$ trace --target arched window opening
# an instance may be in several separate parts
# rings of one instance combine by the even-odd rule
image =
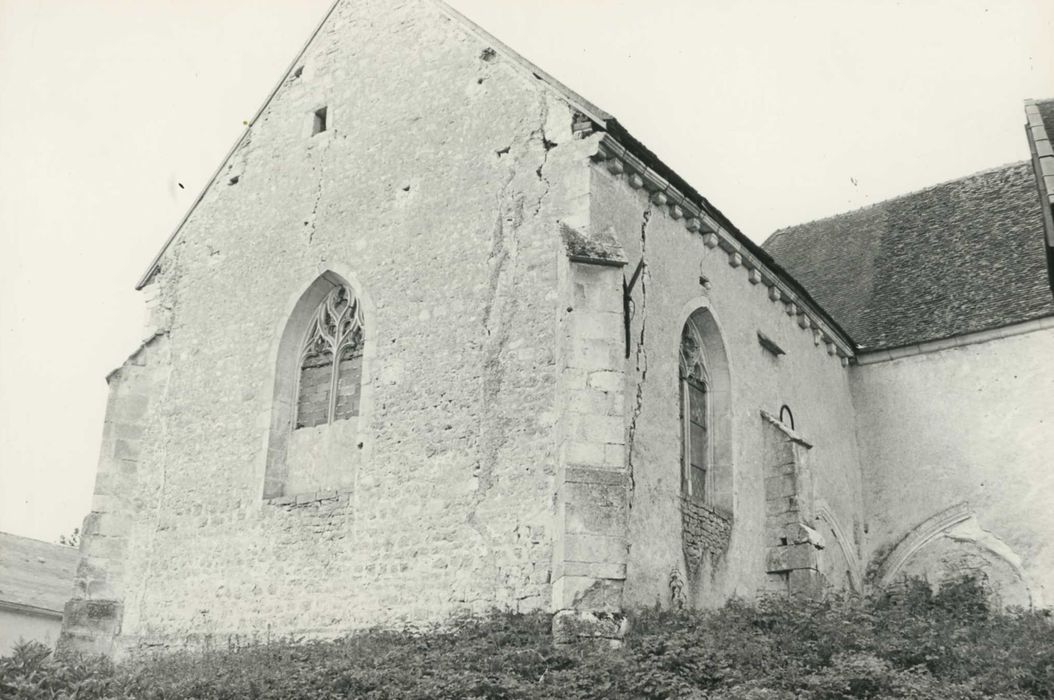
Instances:
[[[680,361],[680,382],[682,441],[682,489],[684,494],[694,502],[705,503],[709,500],[711,488],[710,483],[712,458],[710,436],[710,383],[700,335],[690,320],[684,327],[681,338]]]
[[[364,333],[361,306],[347,285],[338,285],[327,294],[316,311],[303,343],[300,357],[294,429],[318,426],[358,415]]]
[[[356,291],[357,287],[335,272],[325,271],[301,293],[286,318],[275,351],[274,386],[264,474],[263,497],[269,499],[316,492],[351,489],[363,452],[362,411],[369,412],[366,322],[369,307]]]

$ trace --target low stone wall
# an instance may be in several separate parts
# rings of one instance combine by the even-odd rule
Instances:
[[[727,549],[731,535],[732,523],[731,518],[709,505],[682,498],[681,504],[682,512],[683,546],[686,561],[690,573],[694,575],[702,560],[704,553],[719,555]]]

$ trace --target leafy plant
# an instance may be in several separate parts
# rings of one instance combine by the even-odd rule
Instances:
[[[985,591],[973,581],[963,579],[934,592],[923,582],[910,582],[903,590],[869,599],[831,598],[820,602],[772,597],[753,603],[735,600],[714,611],[637,610],[621,649],[553,646],[548,614],[493,613],[485,617],[459,620],[425,632],[372,630],[334,641],[284,642],[220,652],[184,652],[137,659],[115,667],[104,659],[77,657],[54,659],[42,645],[22,644],[0,662],[0,698],[49,698],[167,700],[181,698],[240,700],[361,698],[368,700],[454,698],[566,699],[587,698],[683,698],[836,700],[843,698],[988,699],[1054,698],[1054,626],[1043,612],[991,610]]]

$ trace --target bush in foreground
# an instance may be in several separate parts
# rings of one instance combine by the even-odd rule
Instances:
[[[735,601],[716,611],[681,612],[645,611],[636,614],[622,650],[553,647],[548,614],[501,614],[460,622],[426,633],[370,631],[336,641],[270,644],[236,651],[170,654],[114,666],[103,659],[80,657],[55,660],[41,645],[25,644],[0,662],[0,697],[164,700],[190,698],[225,700],[258,699],[407,698],[745,698],[754,700],[865,698],[1004,698],[1054,698],[1054,629],[1045,614],[1030,612],[997,613],[989,609],[983,590],[968,580],[933,593],[924,583],[914,583],[900,594],[863,601],[836,599],[822,602],[776,599],[750,604]]]

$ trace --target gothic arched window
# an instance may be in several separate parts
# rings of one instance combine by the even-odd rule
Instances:
[[[294,429],[323,425],[358,415],[362,369],[362,352],[364,336],[361,306],[348,286],[338,285],[328,293],[317,308],[302,345],[300,357]]]
[[[710,435],[710,400],[711,386],[703,351],[702,339],[690,319],[682,330],[680,353],[680,381],[682,444],[682,492],[694,502],[704,503],[710,500],[710,485],[712,461]]]

